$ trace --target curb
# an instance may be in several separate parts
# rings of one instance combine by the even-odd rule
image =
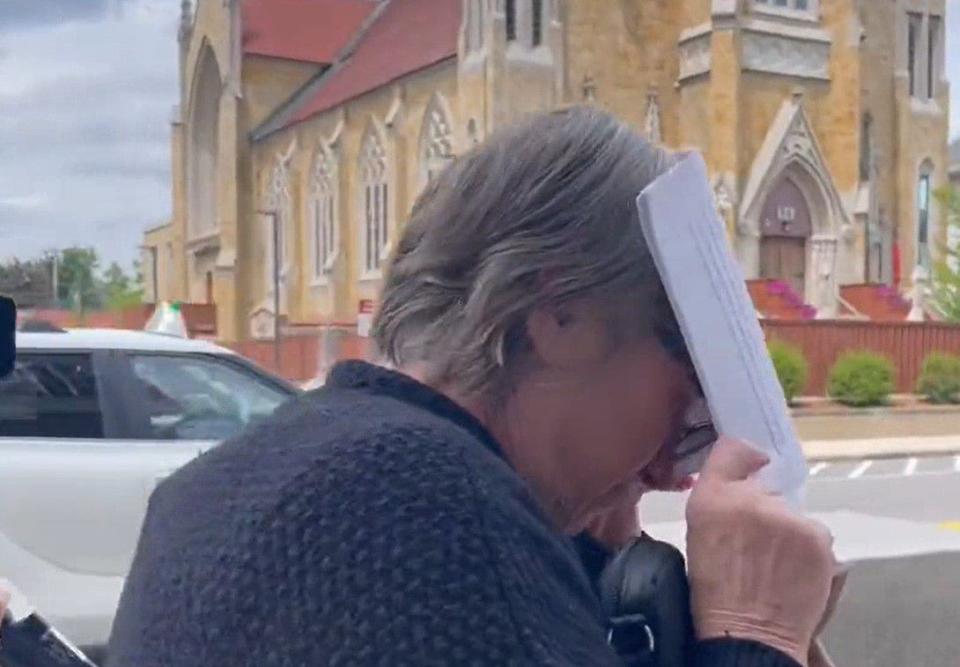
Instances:
[[[827,440],[807,441],[802,443],[802,448],[808,460],[827,461],[836,461],[868,458],[872,459],[954,455],[960,455],[960,435],[955,436],[933,437],[881,438],[857,440]]]

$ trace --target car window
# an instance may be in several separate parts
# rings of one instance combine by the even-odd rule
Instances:
[[[131,360],[133,371],[145,390],[149,415],[149,431],[147,437],[151,439],[186,439],[219,440],[231,437],[249,425],[270,415],[276,407],[289,398],[289,394],[259,378],[254,373],[227,361],[204,357],[149,355],[135,355]]]
[[[98,389],[90,354],[37,354],[27,353],[18,355],[14,372],[0,380],[0,436],[60,438],[104,438],[103,420]]]

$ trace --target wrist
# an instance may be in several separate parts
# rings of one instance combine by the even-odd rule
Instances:
[[[802,667],[808,667],[811,638],[800,632],[772,623],[765,623],[728,612],[715,612],[695,620],[696,633],[698,641],[706,641],[722,639],[736,639],[754,642],[768,646],[790,657]]]

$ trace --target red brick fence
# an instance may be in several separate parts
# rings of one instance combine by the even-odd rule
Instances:
[[[781,321],[772,320],[761,322],[769,340],[780,340],[800,348],[808,361],[810,372],[806,389],[803,393],[807,395],[825,395],[829,370],[841,354],[848,351],[868,350],[884,355],[892,361],[897,371],[897,392],[909,393],[915,390],[922,362],[929,353],[939,351],[960,354],[960,325],[926,322],[922,323],[831,320],[799,321]]]
[[[824,395],[830,368],[841,354],[847,351],[869,350],[887,356],[897,368],[897,391],[902,394],[914,391],[923,359],[931,352],[942,351],[960,354],[960,325],[925,323],[815,320],[808,321],[764,320],[762,326],[769,340],[777,339],[795,345],[802,350],[809,364],[810,374],[804,395]],[[281,340],[279,373],[291,381],[304,382],[323,374],[336,360],[350,358],[370,358],[370,342],[346,328],[322,334],[313,333],[291,336]],[[229,346],[267,369],[275,370],[273,341],[247,341]]]

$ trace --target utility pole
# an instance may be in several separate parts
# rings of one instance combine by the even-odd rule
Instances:
[[[278,223],[278,213],[274,210],[260,211],[260,213],[270,218],[271,224],[273,264],[272,268],[273,294],[273,307],[274,313],[273,334],[274,370],[279,374],[281,370],[281,338],[280,315],[280,231]]]
[[[59,251],[53,250],[50,256],[51,258],[52,288],[53,305],[59,307]]]

